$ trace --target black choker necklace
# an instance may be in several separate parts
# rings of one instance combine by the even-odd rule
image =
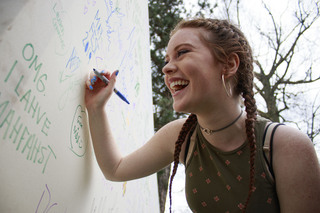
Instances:
[[[243,112],[243,111],[242,109],[239,115],[236,119],[226,126],[222,128],[216,130],[212,130],[205,128],[204,128],[199,125],[201,130],[208,135],[211,135],[215,133],[223,130],[231,126],[236,122],[238,121],[238,120],[241,116]]]

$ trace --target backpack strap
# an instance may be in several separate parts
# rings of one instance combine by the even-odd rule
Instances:
[[[270,123],[266,126],[265,131],[263,137],[263,144],[262,142],[263,150],[263,155],[265,159],[266,166],[268,169],[269,175],[273,180],[273,182],[275,178],[273,168],[273,159],[272,155],[273,147],[273,140],[274,134],[277,128],[281,125],[284,125],[280,123]]]

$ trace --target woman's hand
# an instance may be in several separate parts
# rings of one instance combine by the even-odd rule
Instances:
[[[105,105],[111,96],[112,95],[116,80],[116,76],[118,73],[118,71],[114,71],[111,75],[110,72],[101,73],[109,79],[109,84],[107,85],[92,72],[94,71],[90,72],[90,73],[86,82],[85,101],[86,106],[88,110],[88,111],[100,109],[103,109]]]

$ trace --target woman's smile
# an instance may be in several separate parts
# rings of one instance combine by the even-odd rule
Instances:
[[[181,112],[194,112],[194,109],[200,104],[205,103],[204,105],[208,106],[208,101],[214,94],[218,85],[221,73],[220,67],[215,62],[214,58],[210,50],[201,38],[201,36],[206,33],[197,29],[188,28],[179,30],[169,41],[166,59],[166,64],[163,68],[163,72],[165,75],[165,82],[172,95],[174,101],[173,106],[176,111]]]
[[[169,88],[171,92],[172,95],[174,96],[180,91],[184,89],[189,85],[189,81],[184,79],[178,78],[172,78],[168,80]]]

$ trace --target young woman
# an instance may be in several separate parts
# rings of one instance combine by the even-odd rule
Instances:
[[[98,163],[106,178],[115,181],[124,181],[144,177],[156,172],[174,161],[173,173],[170,182],[170,188],[179,162],[186,166],[186,193],[188,204],[193,212],[286,212],[290,213],[317,212],[320,208],[320,172],[319,163],[313,145],[306,135],[295,129],[284,125],[279,126],[272,137],[273,141],[269,158],[265,158],[265,152],[262,147],[263,137],[268,121],[258,116],[253,91],[253,62],[251,49],[242,32],[225,20],[207,19],[200,18],[180,22],[173,31],[168,45],[163,72],[165,76],[165,82],[171,93],[174,101],[173,106],[175,111],[191,113],[188,118],[175,120],[162,127],[145,145],[128,156],[122,157],[112,136],[104,107],[111,95],[116,81],[116,73],[105,73],[106,77],[110,79],[110,83],[107,87],[98,79],[93,85],[88,79],[85,100],[88,112],[93,145]],[[93,72],[90,78],[95,78]]]

